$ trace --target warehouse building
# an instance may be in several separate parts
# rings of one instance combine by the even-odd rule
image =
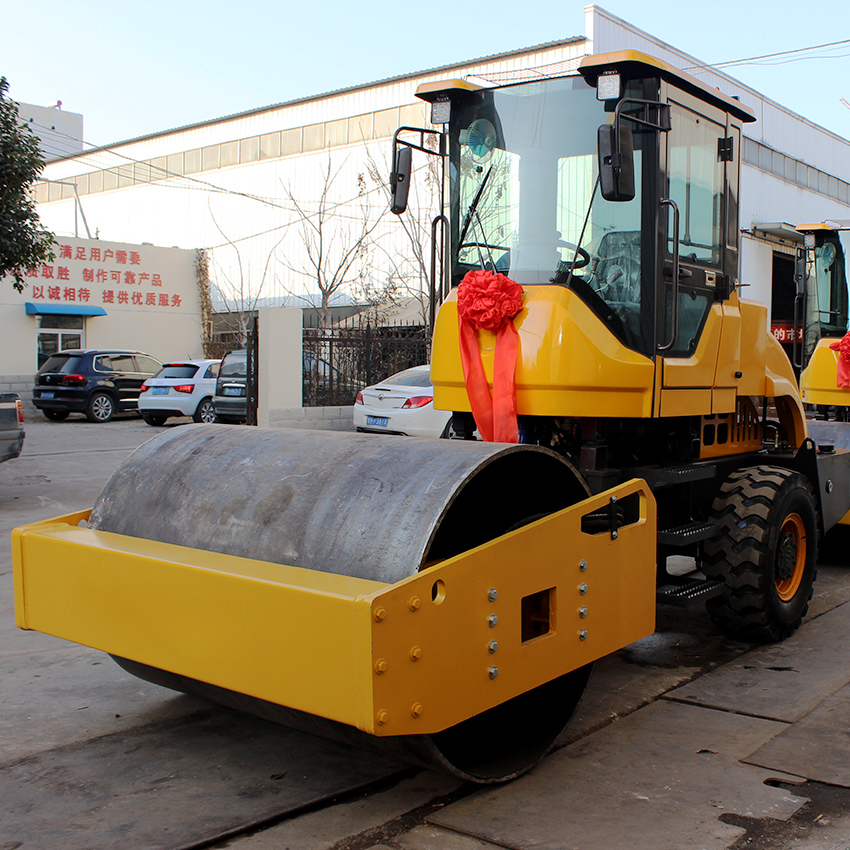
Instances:
[[[745,297],[771,304],[787,301],[797,237],[794,226],[801,222],[850,218],[850,143],[718,71],[701,67],[699,61],[595,6],[587,6],[585,35],[407,75],[152,134],[49,163],[36,190],[43,224],[61,235],[80,235],[84,221],[92,237],[103,240],[206,249],[215,298],[220,308],[237,311],[257,299],[296,299],[317,307],[316,277],[342,279],[340,290],[358,301],[390,288],[396,295],[421,296],[427,289],[430,222],[437,210],[439,192],[434,170],[423,155],[415,159],[414,191],[405,227],[387,212],[386,179],[392,133],[401,125],[429,127],[427,106],[414,96],[420,83],[463,77],[485,87],[573,72],[585,55],[624,49],[641,50],[678,67],[754,109],[758,120],[744,127],[740,200],[742,243],[740,278]],[[316,269],[310,246],[320,231],[329,249],[324,269]],[[20,318],[34,295],[29,291],[19,298]],[[356,260],[345,266],[349,246],[360,244]],[[776,335],[784,333],[784,315],[773,316]],[[112,343],[119,341],[122,326],[115,324]],[[31,344],[31,367],[36,366],[36,346]],[[108,328],[108,316],[95,320]]]

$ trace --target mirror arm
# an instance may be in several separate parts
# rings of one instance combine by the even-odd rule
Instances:
[[[614,112],[614,122],[617,129],[620,120],[628,120],[638,125],[662,132],[669,132],[671,128],[669,105],[659,101],[631,98],[623,98],[617,102]],[[622,114],[622,107],[628,104],[639,104],[644,106],[644,116],[646,116],[649,107],[657,107],[659,111],[657,122],[652,122],[646,117],[641,118],[633,115]]]
[[[446,134],[441,131],[437,131],[414,127],[402,126],[397,129],[394,134],[392,143],[393,155],[393,161],[395,161],[395,155],[399,145],[412,148],[434,156],[445,156],[446,154],[443,138]],[[426,135],[438,137],[440,141],[440,149],[436,150],[426,147],[424,143]],[[403,132],[410,132],[420,134],[420,140],[419,144],[399,138],[399,134]]]

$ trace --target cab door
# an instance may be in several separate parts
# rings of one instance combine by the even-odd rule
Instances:
[[[740,320],[736,298],[727,302],[737,274],[737,193],[740,129],[727,113],[669,85],[667,96],[671,109],[671,127],[662,156],[662,169],[666,174],[667,195],[662,203],[667,209],[666,237],[664,241],[657,348],[663,366],[658,408],[660,415],[705,415],[735,410],[734,378],[740,356]],[[674,281],[674,265],[679,269]],[[723,378],[717,373],[721,363]]]

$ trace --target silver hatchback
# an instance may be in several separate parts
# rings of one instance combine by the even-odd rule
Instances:
[[[143,383],[138,403],[139,410],[146,424],[154,426],[162,425],[170,417],[191,416],[196,423],[210,423],[214,421],[213,397],[221,360],[187,360],[167,364],[155,375]]]

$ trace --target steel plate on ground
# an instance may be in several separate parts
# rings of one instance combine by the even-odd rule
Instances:
[[[850,684],[829,697],[811,713],[769,741],[747,758],[745,762],[758,766],[806,777],[808,779],[835,786],[850,787],[850,740],[846,731],[850,728]]]
[[[218,709],[50,750],[0,765],[0,847],[76,850],[165,850],[199,845],[363,787],[409,769],[374,754],[365,753],[239,713]]]

